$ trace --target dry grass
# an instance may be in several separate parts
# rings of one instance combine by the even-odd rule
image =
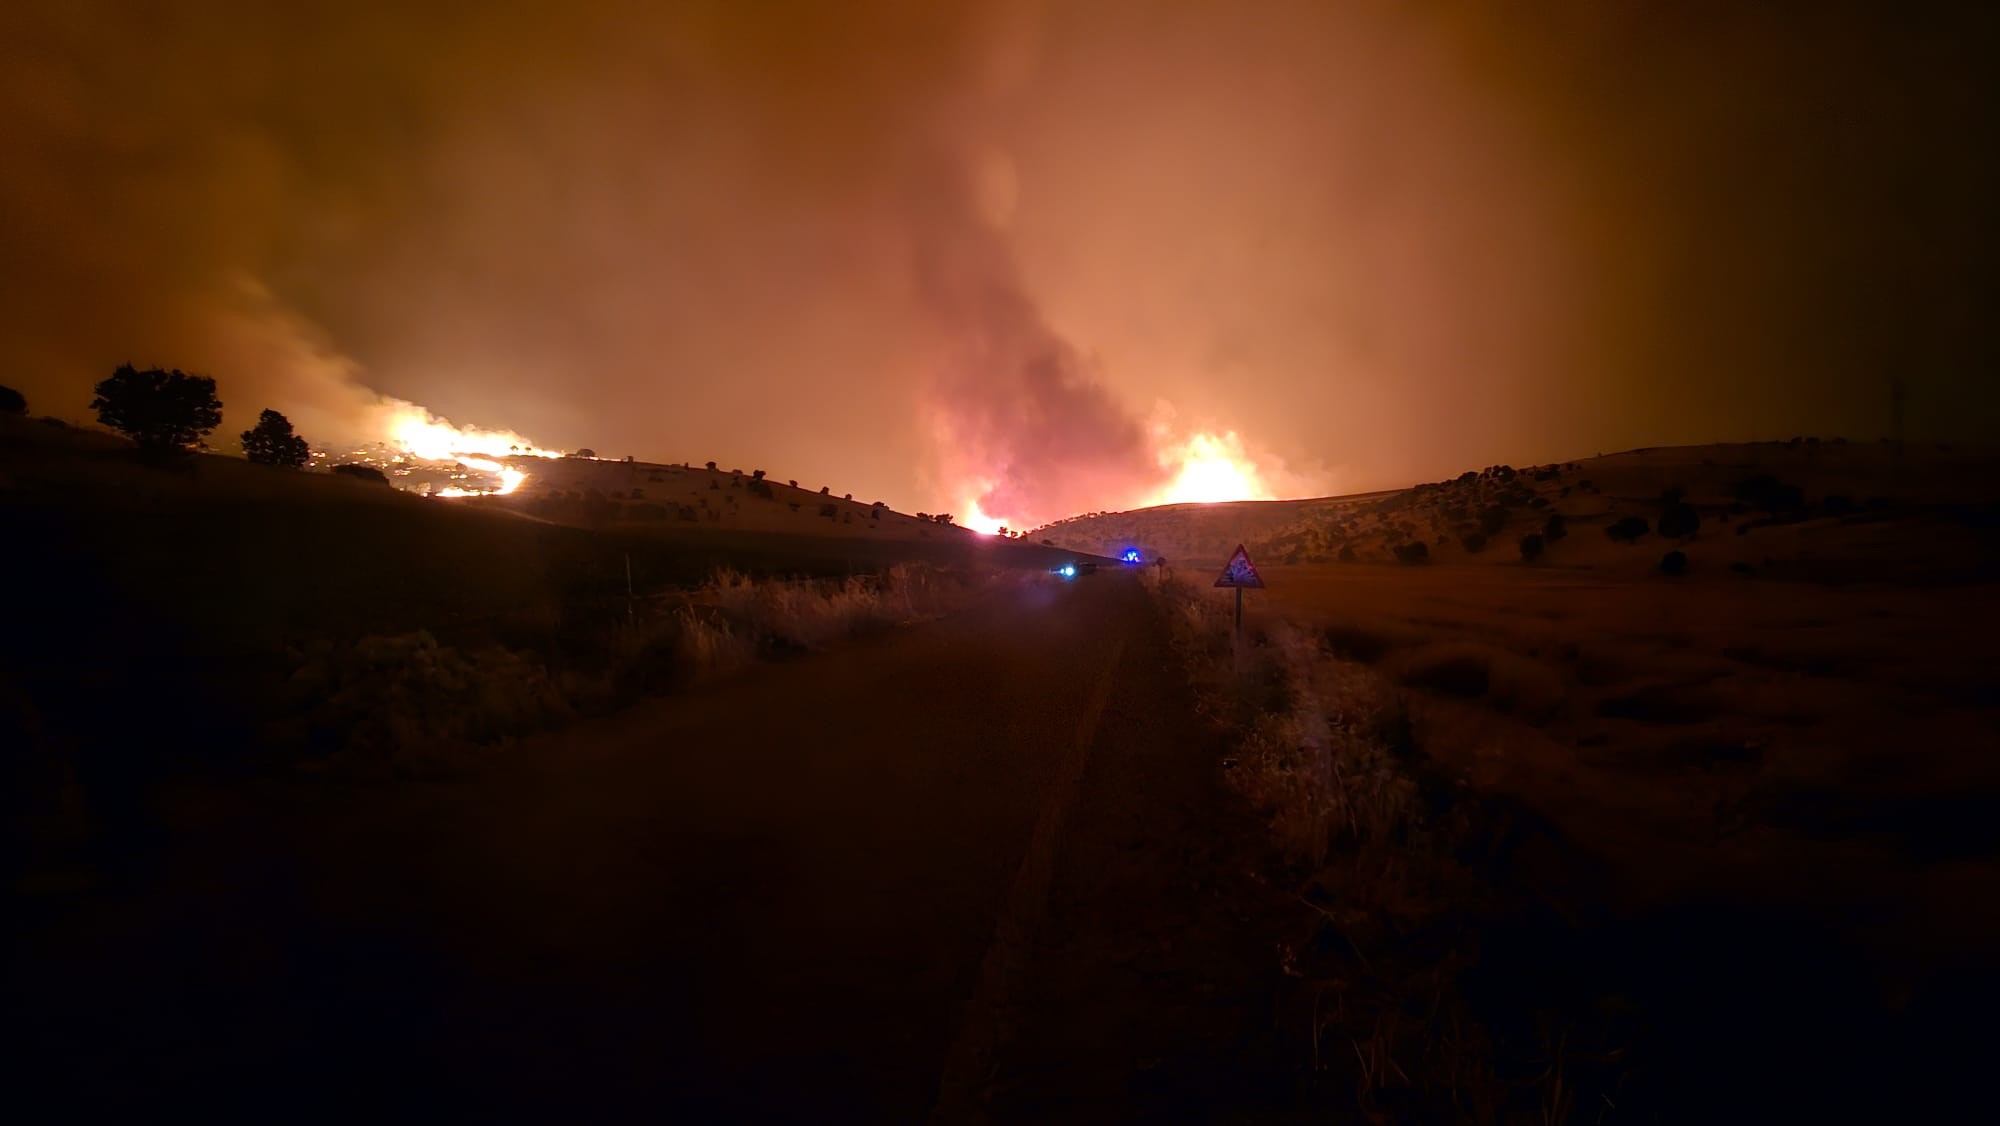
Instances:
[[[428,632],[363,638],[350,644],[319,643],[303,654],[290,678],[285,712],[266,726],[267,743],[311,752],[321,759],[366,772],[418,773],[464,766],[470,752],[585,714],[622,707],[640,698],[727,675],[761,660],[817,649],[944,612],[976,592],[991,576],[978,572],[942,573],[919,565],[901,565],[882,575],[833,580],[761,580],[725,569],[704,589],[674,603],[648,606],[646,614],[556,646],[516,649],[495,645],[464,649],[441,645]]]
[[[1578,1099],[1566,1070],[1569,1018],[1557,1014],[1542,1026],[1555,1032],[1529,1043],[1492,1033],[1461,987],[1461,974],[1477,961],[1479,913],[1493,897],[1491,873],[1481,867],[1513,829],[1427,767],[1416,741],[1422,701],[1387,677],[1330,649],[1327,631],[1261,621],[1238,651],[1223,602],[1171,581],[1154,587],[1204,711],[1235,734],[1236,759],[1225,777],[1265,818],[1282,876],[1297,882],[1306,915],[1303,931],[1280,942],[1283,970],[1299,984],[1287,1008],[1312,1044],[1314,1088],[1376,1120],[1564,1121]],[[1491,666],[1503,669],[1502,696],[1546,707],[1547,679],[1486,652],[1424,647],[1401,666],[1417,677],[1456,661],[1479,660],[1482,695],[1494,688]],[[1334,634],[1352,653],[1354,633]],[[1617,1081],[1598,1073],[1593,1084]]]

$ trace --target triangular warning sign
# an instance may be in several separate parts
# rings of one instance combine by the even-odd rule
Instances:
[[[1244,546],[1240,543],[1213,586],[1220,588],[1236,588],[1263,589],[1264,585]]]

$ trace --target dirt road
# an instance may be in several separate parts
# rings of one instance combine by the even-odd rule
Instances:
[[[1194,718],[1136,581],[1109,575],[1011,589],[957,617],[778,665],[539,740],[472,779],[259,795],[184,800],[160,869],[132,888],[41,897],[10,961],[13,1020],[29,1034],[12,1059],[39,1094],[65,1108],[283,1118],[387,1114],[542,1120],[899,1121],[1198,1119],[1222,1104],[1242,1112],[1282,1085],[1270,1017],[1271,963],[1243,897],[1254,832],[1222,795],[1215,751]]]

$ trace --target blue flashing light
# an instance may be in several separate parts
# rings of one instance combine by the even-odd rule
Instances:
[[[1121,557],[1121,561],[1127,564],[1138,564],[1142,562],[1142,557],[1140,551],[1135,548],[1125,550]]]

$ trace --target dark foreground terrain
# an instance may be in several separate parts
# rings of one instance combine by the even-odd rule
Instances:
[[[26,896],[7,976],[15,1092],[65,1116],[417,1117],[879,1121],[1002,1117],[1140,1120],[1251,1112],[1285,1085],[1270,1005],[1276,967],[1242,900],[1256,834],[1213,783],[1218,757],[1193,719],[1137,584],[1109,575],[1101,582],[1010,588],[959,617],[794,662],[756,668],[702,695],[666,700],[539,739],[475,778],[423,783],[176,788],[163,803],[164,840],[137,870]]]

